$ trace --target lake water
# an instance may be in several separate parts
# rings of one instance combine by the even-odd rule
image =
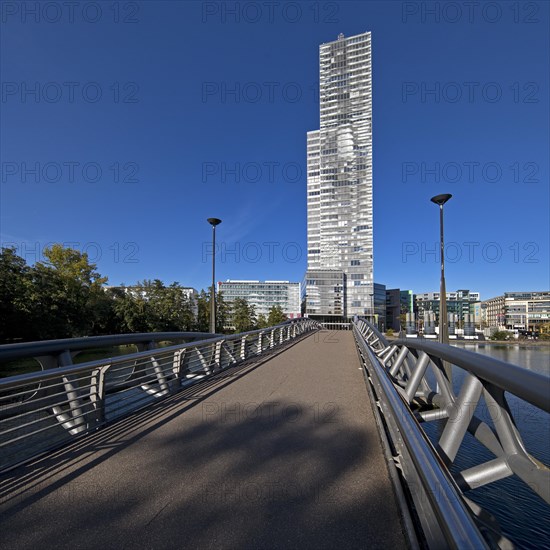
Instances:
[[[512,476],[466,494],[471,499],[495,516],[505,535],[519,548],[531,549],[540,548],[550,548],[550,506],[516,477]],[[527,450],[536,458],[548,466],[550,465],[550,415],[507,394],[508,403]],[[465,349],[518,365],[535,372],[550,376],[550,348],[518,345],[492,345],[479,343],[456,345]],[[494,456],[474,438],[468,434],[462,445],[452,470],[459,471],[484,461],[491,460]],[[441,426],[434,422],[422,424],[433,442]],[[490,416],[483,403],[476,411],[483,421],[490,421]],[[463,376],[460,369],[453,368],[453,378],[459,384]]]

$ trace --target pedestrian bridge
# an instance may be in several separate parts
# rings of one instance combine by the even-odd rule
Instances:
[[[85,345],[81,341],[27,345],[27,351],[50,369],[0,380],[2,473],[0,495],[2,548],[178,548],[307,548],[470,547],[511,546],[488,515],[466,498],[467,491],[516,473],[548,501],[548,469],[522,449],[520,436],[506,417],[492,429],[475,417],[473,401],[498,396],[499,385],[513,383],[509,390],[547,410],[548,379],[508,380],[516,371],[495,372],[488,357],[457,393],[445,382],[446,360],[466,366],[472,357],[454,357],[454,349],[425,349],[436,344],[391,345],[369,324],[360,320],[351,331],[325,331],[312,321],[301,321],[242,335],[206,338],[156,349],[152,335],[134,335],[142,350],[134,355],[73,365],[72,360]],[[491,464],[451,474],[453,461],[467,428],[474,431],[497,455]],[[417,426],[431,416],[450,419],[435,449]],[[21,345],[0,347],[0,360],[22,355]],[[450,408],[461,411],[468,403],[468,413],[451,423]],[[426,374],[428,365],[437,373],[434,391]],[[502,399],[497,402],[500,417],[507,408]]]

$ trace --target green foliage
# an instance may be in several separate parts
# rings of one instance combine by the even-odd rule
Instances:
[[[203,290],[201,290],[198,296],[197,301],[197,316],[195,324],[195,330],[201,332],[209,332],[210,328],[209,326],[210,320],[210,293]]]
[[[0,251],[0,342],[9,341],[18,338],[24,338],[27,332],[28,328],[26,324],[25,306],[29,275],[29,269],[26,265],[23,259],[16,255],[14,248],[2,248]]]
[[[87,254],[70,248],[66,248],[59,244],[54,244],[53,246],[45,249],[44,254],[47,261],[43,265],[53,268],[66,284],[72,284],[99,288],[107,282],[107,277],[101,277],[99,273],[95,271],[97,265],[89,263]]]
[[[390,328],[386,330],[386,335],[392,337],[390,336],[394,336],[394,332],[392,328]]]
[[[218,292],[216,300],[216,333],[223,333],[228,324],[231,313],[231,307],[229,303],[225,302],[222,292]]]
[[[267,322],[268,322],[268,326],[274,326],[279,324],[287,320],[287,318],[283,311],[281,307],[277,305],[278,306],[273,306],[270,310]]]
[[[269,327],[269,324],[267,319],[265,315],[263,314],[259,314],[257,320],[257,325],[258,329],[266,328]]]
[[[210,332],[210,316],[211,308],[210,299],[211,289],[207,291],[201,290],[198,296],[196,306],[197,314],[193,330],[201,332]],[[223,333],[228,325],[231,312],[230,304],[225,301],[221,292],[218,292],[216,296],[216,333]]]
[[[0,343],[65,338],[92,335],[143,332],[199,331],[207,333],[210,329],[210,291],[201,291],[194,299],[177,281],[167,286],[160,280],[145,280],[134,285],[106,288],[107,278],[100,275],[85,253],[56,244],[44,251],[44,260],[29,267],[13,248],[0,248]],[[218,293],[216,299],[216,332],[221,333],[228,329],[242,332],[275,325],[285,321],[286,317],[280,307],[273,307],[268,317],[261,315],[257,318],[254,307],[244,300],[227,303],[222,293]]]
[[[95,264],[90,263],[87,254],[56,244],[44,251],[44,261],[29,267],[13,248],[0,248],[0,343],[75,337],[89,335],[160,331],[187,331],[196,329],[199,322],[208,324],[204,306],[206,294],[202,293],[196,305],[179,283],[166,286],[159,280],[145,281],[134,286],[108,289],[103,286],[108,280],[98,273]],[[199,317],[195,319],[195,308],[199,309]]]
[[[94,334],[99,330],[99,316],[105,313],[104,292],[102,285],[107,279],[96,273],[96,266],[89,262],[87,255],[60,245],[54,245],[44,250],[45,262],[39,262],[33,267],[27,266],[22,258],[17,256],[14,249],[1,248],[0,257],[0,341],[35,340],[80,336]]]
[[[500,341],[509,339],[509,333],[505,331],[497,331],[491,336],[491,340],[498,340]]]
[[[188,331],[193,330],[195,325],[195,318],[193,310],[194,304],[179,283],[175,282],[166,287],[159,279],[152,281],[146,280],[131,287],[119,289],[111,289],[111,294],[114,301],[113,311],[123,332],[155,332]]]
[[[249,331],[254,329],[256,325],[256,315],[254,306],[249,304],[244,298],[237,298],[231,303],[232,307],[232,316],[231,314],[232,324],[236,333]]]

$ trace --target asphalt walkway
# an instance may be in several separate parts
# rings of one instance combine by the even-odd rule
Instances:
[[[201,549],[350,548],[406,548],[406,542],[351,332],[323,332],[311,335],[267,360],[257,360],[225,371],[41,459],[0,478],[0,547],[4,549],[124,549],[196,548]]]

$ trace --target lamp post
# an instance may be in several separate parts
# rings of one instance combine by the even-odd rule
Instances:
[[[441,343],[448,344],[449,340],[448,329],[448,325],[446,297],[446,292],[444,268],[444,230],[443,205],[453,196],[450,194],[440,194],[429,199],[440,207],[440,244],[441,266],[440,291],[439,326],[439,340]]]
[[[371,302],[370,305],[371,317],[370,321],[373,325],[374,323],[375,318],[374,307],[374,293],[369,293],[370,301]]]
[[[209,224],[211,224],[213,232],[212,233],[212,243],[213,247],[212,260],[212,283],[210,304],[211,308],[210,321],[210,332],[215,334],[216,330],[216,307],[215,274],[215,242],[216,226],[220,224],[222,220],[215,218],[208,218],[207,220]]]

